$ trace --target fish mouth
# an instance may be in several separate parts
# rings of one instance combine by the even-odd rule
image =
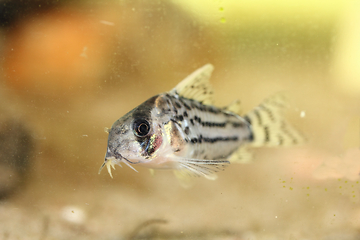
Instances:
[[[115,163],[116,162],[112,161],[117,159],[114,157],[110,157],[112,158],[105,158],[104,162],[101,166],[98,172],[98,174],[100,174],[103,168],[106,166],[109,174],[111,178],[113,178],[111,170],[112,167],[115,171]]]
[[[111,156],[109,157],[107,152],[104,162],[101,166],[98,172],[98,174],[100,174],[103,168],[106,166],[109,174],[111,178],[113,178],[112,171],[111,173],[111,168],[115,170],[115,165],[119,165],[121,167],[123,166],[119,163],[123,163],[125,164],[136,172],[138,172],[135,168],[130,165],[130,163],[133,164],[139,163],[137,162],[133,162],[122,156],[123,155],[118,154],[115,156]]]

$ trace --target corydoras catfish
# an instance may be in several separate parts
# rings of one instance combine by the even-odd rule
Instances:
[[[194,72],[182,81],[173,90],[152,97],[116,121],[109,130],[108,145],[105,160],[99,171],[106,165],[111,178],[111,167],[124,163],[136,171],[133,166],[138,165],[154,169],[173,169],[178,173],[183,173],[187,175],[204,176],[211,179],[215,172],[222,170],[232,162],[250,160],[251,154],[246,150],[250,147],[269,146],[282,146],[295,145],[303,141],[301,135],[284,120],[282,112],[286,105],[282,97],[277,95],[267,99],[260,105],[244,116],[240,116],[240,103],[236,101],[224,108],[220,108],[213,105],[213,91],[209,81],[213,68],[212,64],[207,64]]]

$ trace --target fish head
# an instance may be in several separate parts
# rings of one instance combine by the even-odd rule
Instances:
[[[114,168],[114,165],[120,165],[120,163],[124,163],[136,171],[131,165],[136,164],[142,165],[152,161],[155,157],[163,142],[162,128],[158,126],[160,121],[154,114],[154,108],[157,96],[151,98],[128,113],[116,121],[108,131],[109,134],[108,139],[107,151],[105,156],[105,160],[99,171],[100,172],[104,166],[107,166],[110,176],[111,176],[110,166]]]

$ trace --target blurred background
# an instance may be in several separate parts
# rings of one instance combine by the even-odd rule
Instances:
[[[360,1],[324,1],[296,0],[292,1],[182,0],[84,0],[80,1],[28,0],[18,1],[0,0],[0,239],[358,239],[360,227],[359,183],[360,163]],[[233,164],[214,181],[196,178],[191,188],[183,189],[171,171],[157,171],[153,177],[146,168],[138,168],[139,174],[126,167],[113,170],[114,180],[105,171],[97,175],[106,151],[107,135],[103,129],[153,95],[170,90],[190,73],[208,62],[216,66],[212,78],[217,106],[224,106],[240,98],[245,114],[267,97],[279,92],[287,94],[291,105],[287,115],[292,124],[307,137],[307,143],[299,147],[275,149],[254,149],[254,161],[249,164]]]

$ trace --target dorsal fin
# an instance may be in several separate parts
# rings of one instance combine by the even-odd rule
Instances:
[[[236,100],[232,102],[227,106],[223,108],[226,112],[227,111],[234,113],[238,115],[242,115],[242,111],[241,104],[240,100]]]
[[[200,102],[203,104],[209,105],[213,104],[213,90],[211,85],[209,79],[214,68],[212,64],[207,64],[202,67],[198,69],[191,74],[179,83],[175,88],[171,90],[171,93],[177,94],[182,97],[192,99]]]

